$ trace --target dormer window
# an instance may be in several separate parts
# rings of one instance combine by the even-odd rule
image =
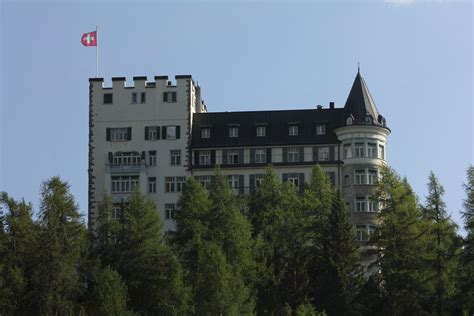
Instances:
[[[352,117],[348,117],[346,120],[346,125],[352,125],[353,121]]]
[[[372,124],[372,118],[369,116],[367,116],[365,120],[366,123],[368,124]]]
[[[326,126],[324,125],[316,125],[316,135],[325,135],[326,133]]]
[[[256,136],[258,137],[262,137],[266,136],[266,126],[257,126],[256,129]]]
[[[289,125],[289,136],[298,136],[298,125]]]
[[[204,128],[202,128],[201,131],[201,138],[204,139],[209,139],[210,137],[211,131],[210,133],[210,128],[208,127]]]
[[[229,137],[234,138],[234,137],[238,137],[238,127],[229,127]]]

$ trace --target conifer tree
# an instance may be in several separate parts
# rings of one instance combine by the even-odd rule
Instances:
[[[428,230],[421,211],[417,205],[417,199],[406,179],[401,180],[394,170],[389,167],[382,167],[381,172],[381,177],[376,187],[376,195],[382,206],[378,216],[380,223],[376,233],[372,235],[372,244],[382,251],[378,258],[378,264],[380,269],[385,301],[385,310],[381,312],[389,315],[416,314],[423,312],[423,305],[426,301],[429,294],[429,273],[426,269],[427,257],[427,248],[426,235]]]
[[[98,258],[103,266],[114,265],[117,261],[118,257],[117,251],[118,251],[117,247],[118,235],[120,231],[120,225],[119,218],[114,217],[112,200],[110,196],[106,194],[98,207],[98,216],[97,225],[93,240],[93,252],[96,258]],[[120,215],[119,213],[114,215]]]
[[[136,190],[131,196],[122,211],[120,233],[116,236],[119,242],[118,251],[118,259],[115,267],[123,280],[127,285],[129,290],[130,306],[137,313],[148,315],[174,315],[187,311],[187,292],[183,283],[181,266],[169,247],[163,242],[162,229],[162,224],[153,202]]]
[[[320,309],[324,309],[331,315],[357,315],[358,313],[356,297],[360,288],[362,282],[359,249],[354,237],[355,235],[353,226],[349,221],[349,213],[346,209],[345,204],[339,192],[333,196],[331,211],[328,222],[323,231],[322,244],[323,254],[321,274],[317,281],[324,285],[324,290],[319,292],[316,299],[321,301],[321,305]]]
[[[98,270],[95,276],[93,286],[91,290],[91,296],[92,300],[89,312],[90,315],[105,316],[120,316],[131,315],[131,313],[127,311],[127,288],[117,271],[109,266]]]
[[[428,193],[423,211],[425,219],[428,221],[428,243],[429,259],[427,268],[431,270],[434,286],[434,292],[433,297],[429,298],[429,302],[435,302],[432,307],[432,312],[438,315],[444,315],[448,308],[447,304],[452,298],[454,294],[454,282],[455,277],[454,273],[457,263],[458,247],[459,245],[456,233],[456,226],[448,217],[446,210],[446,205],[443,199],[444,189],[432,171],[429,176],[428,189]]]
[[[17,201],[10,197],[4,191],[0,195],[0,205],[5,213],[2,217],[0,227],[0,314],[24,314],[33,313],[31,302],[32,298],[31,287],[31,276],[35,266],[34,256],[38,250],[36,241],[37,233],[37,228],[32,219],[32,205],[23,200]]]
[[[464,184],[464,188],[466,193],[466,197],[464,201],[464,209],[463,213],[464,227],[466,233],[461,259],[458,285],[459,297],[458,301],[461,303],[463,313],[466,315],[470,315],[474,313],[474,166],[469,166],[467,170],[467,183]]]
[[[40,314],[55,315],[68,315],[77,313],[80,308],[78,303],[80,295],[85,291],[85,283],[79,269],[83,263],[83,258],[87,257],[87,233],[73,196],[69,191],[69,185],[56,176],[42,183],[41,192],[41,200],[39,216],[40,231],[38,239],[41,249],[35,257],[37,264],[33,277],[33,289],[36,299],[36,307]]]

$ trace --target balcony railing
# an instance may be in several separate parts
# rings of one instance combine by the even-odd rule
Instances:
[[[119,173],[138,173],[141,171],[145,170],[146,166],[146,165],[143,161],[142,163],[136,164],[106,164],[106,168],[108,168],[110,172],[114,174]]]

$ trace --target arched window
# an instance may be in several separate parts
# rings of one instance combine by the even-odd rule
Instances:
[[[372,124],[372,120],[371,116],[366,116],[365,121],[367,124]]]
[[[348,117],[346,120],[346,125],[352,125],[353,121],[352,117]]]

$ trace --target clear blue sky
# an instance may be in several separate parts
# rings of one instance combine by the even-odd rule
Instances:
[[[87,208],[88,78],[95,76],[95,49],[82,47],[80,43],[81,34],[93,30],[99,24],[100,74],[109,85],[111,76],[139,76],[192,74],[202,88],[209,111],[315,108],[318,103],[327,106],[329,101],[335,101],[337,106],[343,106],[357,71],[357,62],[381,113],[385,116],[392,131],[387,149],[390,164],[411,183],[420,199],[424,200],[428,173],[433,170],[445,188],[448,209],[455,221],[460,223],[465,172],[473,157],[473,61],[473,8],[470,2],[404,0],[387,2],[381,1],[355,2],[341,1],[235,2],[199,1],[116,3],[112,1],[43,2],[39,1],[3,1],[0,8],[1,48],[1,81],[0,188],[17,198],[23,197],[38,206],[40,182],[56,174],[68,181],[83,214]]]

